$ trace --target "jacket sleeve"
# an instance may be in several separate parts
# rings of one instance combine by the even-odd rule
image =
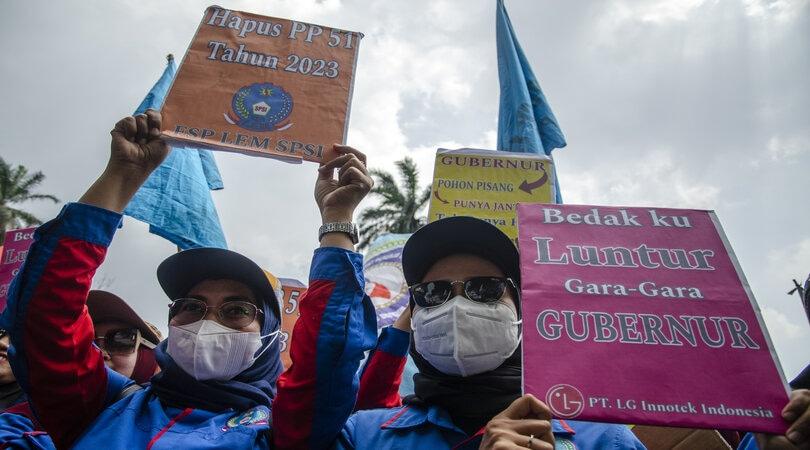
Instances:
[[[24,414],[13,411],[5,410],[0,416],[0,450],[7,448],[12,448],[24,439],[24,434],[36,431],[36,426],[31,418]]]
[[[743,438],[737,447],[737,450],[759,450],[758,444],[757,444],[755,435],[752,433],[746,433]]]
[[[274,440],[277,448],[326,448],[332,445],[354,407],[359,384],[358,369],[365,352],[373,347],[376,335],[376,316],[370,298],[365,295],[361,254],[337,248],[320,248],[315,251],[310,272],[310,284],[299,305],[300,315],[295,325],[290,346],[291,365],[280,377],[277,384],[277,394],[272,407]]]
[[[364,367],[360,379],[360,386],[355,410],[382,408],[392,408],[401,406],[402,402],[399,392],[402,376],[407,359],[410,342],[410,333],[391,327],[382,328],[376,348],[370,354]]]
[[[101,352],[93,345],[94,331],[85,303],[94,273],[103,260],[114,233],[121,221],[121,215],[104,209],[78,203],[65,205],[57,218],[39,227],[25,263],[10,287],[7,308],[0,319],[10,336],[9,358],[17,380],[24,390],[39,421],[50,434],[58,448],[66,448],[76,439],[127,382],[124,377],[110,377]]]

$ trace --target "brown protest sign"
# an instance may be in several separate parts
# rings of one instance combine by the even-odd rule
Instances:
[[[631,429],[648,450],[688,450],[692,449],[709,450],[732,450],[731,446],[725,441],[718,431],[714,430],[683,428],[646,426],[636,426]]]
[[[334,143],[345,143],[358,47],[363,34],[313,24],[264,16],[212,6],[207,9],[180,67],[162,109],[164,137],[194,146],[278,158],[295,162],[301,160],[320,161],[325,151]]]

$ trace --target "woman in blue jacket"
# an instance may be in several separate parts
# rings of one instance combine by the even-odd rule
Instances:
[[[419,370],[414,377],[415,395],[405,398],[405,405],[397,408],[360,411],[350,417],[337,440],[336,447],[342,449],[407,448],[440,449],[516,448],[593,450],[600,449],[641,449],[645,448],[626,426],[553,419],[547,406],[531,395],[521,396],[521,368],[519,295],[520,275],[517,250],[511,240],[497,228],[479,219],[458,216],[439,220],[419,229],[406,243],[402,256],[404,276],[411,289],[413,335],[410,352]],[[400,348],[386,348],[387,353],[404,355],[408,340],[399,338]],[[377,379],[384,385],[391,383]]]
[[[156,358],[162,370],[144,390],[105,366],[102,352],[93,344],[94,330],[85,303],[92,279],[122,219],[121,212],[146,178],[165,158],[169,149],[160,134],[160,113],[150,110],[145,114],[120,120],[112,131],[111,157],[104,172],[77,203],[67,204],[57,218],[39,227],[26,262],[11,287],[1,325],[9,330],[12,344],[9,355],[15,375],[30,401],[35,414],[59,448],[199,448],[270,448],[270,409],[281,367],[279,349],[279,303],[267,278],[257,265],[242,255],[222,249],[194,249],[172,255],[158,267],[158,280],[169,298],[169,337],[156,348]],[[325,369],[337,372],[346,364],[355,366],[362,357],[364,343],[346,335],[345,322],[368,323],[373,334],[373,311],[358,279],[362,280],[362,257],[353,251],[353,241],[336,222],[350,222],[354,208],[372,187],[361,153],[348,147],[335,146],[342,155],[320,168],[315,196],[327,229],[321,234],[321,247],[315,253],[311,270],[325,288],[311,301],[326,304],[332,316],[319,327],[320,339],[340,348],[344,357]],[[349,403],[345,413],[317,417],[327,431],[339,429],[352,407]],[[334,178],[334,170],[339,168],[340,178]],[[352,385],[338,387],[350,392]],[[302,317],[304,321],[321,317]]]

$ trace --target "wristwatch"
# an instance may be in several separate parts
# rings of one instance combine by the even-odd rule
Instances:
[[[345,222],[334,222],[328,223],[322,225],[319,230],[319,240],[321,240],[326,233],[339,232],[348,234],[353,244],[357,244],[359,241],[359,231],[357,226],[355,223]]]

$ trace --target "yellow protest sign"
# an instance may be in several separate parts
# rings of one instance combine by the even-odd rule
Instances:
[[[555,198],[552,162],[548,156],[541,155],[465,148],[455,150],[439,149],[436,156],[432,188],[433,192],[429,208],[429,222],[451,216],[471,216],[485,220],[495,225],[512,239],[517,239],[516,203],[553,203]]]

